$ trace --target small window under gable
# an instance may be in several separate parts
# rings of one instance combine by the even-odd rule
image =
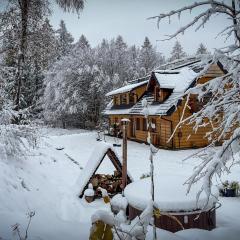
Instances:
[[[117,96],[114,96],[113,100],[113,104],[116,105],[117,105]]]
[[[173,89],[160,88],[159,86],[155,86],[154,97],[155,101],[158,102],[162,103],[163,102],[170,96],[173,90]]]
[[[129,104],[134,104],[135,103],[134,94],[135,93],[130,92],[129,95]]]
[[[127,104],[127,95],[125,94],[121,94],[120,97],[120,104]]]

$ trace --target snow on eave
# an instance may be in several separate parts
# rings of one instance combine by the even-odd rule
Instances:
[[[129,114],[132,108],[128,108],[126,109],[105,109],[102,113],[105,115],[124,115]]]
[[[148,80],[141,82],[127,85],[123,87],[117,89],[110,92],[105,95],[105,96],[109,97],[107,96],[112,96],[117,94],[129,92],[133,90],[138,87],[143,86],[141,85],[147,84]]]

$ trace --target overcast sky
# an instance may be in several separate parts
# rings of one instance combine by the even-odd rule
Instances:
[[[80,17],[72,13],[65,13],[57,6],[53,6],[53,13],[51,17],[51,22],[55,29],[57,28],[61,19],[65,21],[67,27],[76,40],[83,34],[86,36],[92,46],[95,46],[99,44],[103,38],[110,39],[115,37],[118,35],[122,35],[125,41],[129,44],[134,44],[141,46],[145,36],[148,36],[153,45],[157,46],[158,50],[166,55],[170,53],[173,45],[176,39],[170,41],[158,42],[156,40],[164,38],[164,35],[172,33],[182,26],[188,21],[194,18],[195,15],[200,12],[203,8],[193,11],[191,15],[188,10],[180,21],[179,21],[177,17],[171,19],[171,24],[168,24],[168,20],[161,22],[159,30],[157,27],[156,20],[147,20],[147,18],[155,15],[169,11],[196,1],[188,0],[87,0],[84,10],[80,13]],[[206,24],[205,28],[195,32],[195,29],[188,30],[185,34],[178,37],[178,39],[188,54],[193,54],[198,46],[200,42],[204,43],[212,52],[214,48],[218,48],[226,45],[223,37],[215,38],[218,33],[227,25],[229,20],[222,16],[218,16],[213,18],[210,22]],[[231,2],[231,0],[227,0],[224,2]]]

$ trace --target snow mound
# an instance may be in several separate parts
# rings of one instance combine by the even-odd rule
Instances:
[[[176,211],[192,211],[204,208],[207,203],[207,208],[211,208],[217,202],[218,198],[218,192],[217,188],[213,188],[213,194],[207,202],[207,196],[203,194],[200,195],[198,202],[196,202],[196,196],[198,192],[201,187],[201,183],[195,184],[192,188],[189,194],[186,194],[186,189],[184,185],[180,182],[173,176],[161,176],[155,175],[155,202],[159,208],[163,211],[173,212]],[[145,209],[148,203],[151,198],[150,190],[151,186],[150,178],[146,178],[141,180],[136,181],[128,185],[125,189],[124,193],[130,205],[140,210]]]
[[[239,240],[240,230],[235,228],[228,228],[220,227],[222,228],[217,228],[211,231],[204,230],[200,229],[192,229],[182,230],[174,234],[177,236],[180,237],[185,240],[204,240],[208,239],[215,240]]]

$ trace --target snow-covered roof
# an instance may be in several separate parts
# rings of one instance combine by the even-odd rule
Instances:
[[[180,182],[176,181],[176,178],[164,175],[154,175],[155,189],[155,202],[157,206],[161,211],[172,212],[185,211],[187,212],[202,209],[206,207],[211,209],[218,200],[218,189],[214,188],[212,191],[213,195],[210,196],[209,201],[204,192],[200,195],[200,197],[197,203],[196,198],[198,192],[201,187],[201,183],[198,183],[192,186],[192,188],[189,194],[186,194],[186,187]],[[151,199],[151,183],[150,178],[146,178],[141,180],[136,181],[128,185],[127,186],[124,191],[124,194],[127,199],[129,204],[135,208],[140,210],[144,210]]]
[[[129,114],[131,110],[132,106],[127,106],[126,108],[122,109],[120,109],[114,108],[113,101],[111,101],[104,110],[103,113],[103,114],[108,115],[112,115],[117,114],[117,115],[121,114],[119,115]]]
[[[112,91],[106,94],[106,96],[110,96],[122,93],[125,93],[133,90],[138,87],[143,86],[141,85],[147,84],[148,80],[144,81],[138,83],[130,84],[125,86]]]
[[[79,190],[78,195],[79,196],[83,195],[83,191],[91,178],[96,171],[104,157],[109,149],[116,155],[121,164],[122,161],[121,160],[115,150],[112,146],[111,144],[108,144],[104,142],[99,142],[94,148],[94,150],[88,160],[86,166],[84,167],[84,171],[82,171],[80,176],[78,179],[76,184],[77,184]],[[128,172],[128,176],[133,182],[133,179],[129,173]]]
[[[150,95],[151,96],[147,95],[143,96],[142,100],[135,104],[131,109],[129,113],[131,114],[144,115],[143,110],[142,102],[145,98],[147,100],[148,104],[149,115],[168,115],[169,110],[173,107],[176,106],[179,100],[182,97],[183,93],[179,92],[173,92],[163,103],[155,104],[154,99],[154,97]]]
[[[173,68],[158,70],[153,71],[151,76],[149,78],[148,85],[153,76],[159,84],[161,89],[162,88],[172,89],[172,93],[164,102],[160,103],[155,103],[153,95],[146,92],[142,97],[135,105],[131,106],[127,106],[127,105],[123,108],[117,108],[113,104],[113,102],[110,103],[103,112],[103,114],[108,115],[118,115],[131,114],[144,115],[142,111],[143,109],[142,102],[143,98],[147,100],[149,108],[149,115],[168,115],[172,113],[175,109],[185,92],[191,86],[201,73],[201,71],[207,63],[202,62],[198,59],[197,61],[193,61],[189,63],[178,66]],[[122,91],[121,88],[116,90],[111,92],[111,93],[115,92],[115,95],[118,90]],[[132,84],[125,87],[132,86],[136,84]]]
[[[158,82],[160,86],[160,88],[168,88],[173,89],[173,92],[184,92],[189,86],[197,76],[198,74],[188,67],[183,67],[182,69],[178,70],[164,70],[152,72]]]

